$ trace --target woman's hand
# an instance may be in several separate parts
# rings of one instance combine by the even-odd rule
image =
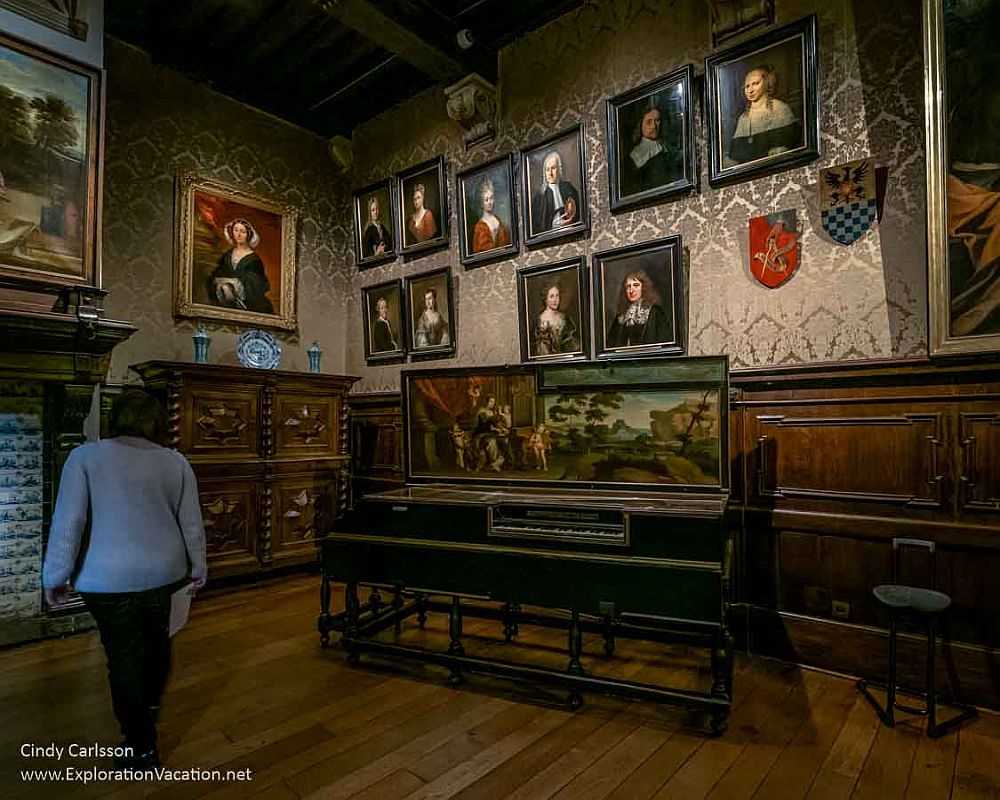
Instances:
[[[70,584],[65,584],[54,588],[46,588],[44,591],[46,601],[52,608],[60,608],[68,605],[71,601],[71,594],[76,591]]]

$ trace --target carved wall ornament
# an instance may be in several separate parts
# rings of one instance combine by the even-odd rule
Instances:
[[[714,48],[729,39],[748,31],[774,23],[775,15],[774,0],[708,0],[711,14],[712,44]]]
[[[449,117],[461,124],[466,132],[463,138],[467,149],[495,140],[498,99],[496,87],[477,74],[473,73],[444,89],[447,99],[447,112]]]
[[[328,152],[332,160],[345,175],[350,175],[354,161],[354,150],[353,141],[341,135],[337,135],[330,139],[328,143]]]

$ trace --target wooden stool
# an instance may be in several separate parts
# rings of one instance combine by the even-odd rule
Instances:
[[[965,721],[976,716],[978,711],[971,707],[953,704],[961,713],[943,723],[936,723],[935,642],[937,622],[951,605],[951,598],[946,594],[934,590],[936,571],[936,548],[933,542],[924,540],[893,538],[893,583],[875,587],[873,593],[876,599],[889,613],[889,664],[886,703],[884,709],[871,693],[865,680],[859,679],[856,686],[874,708],[880,720],[889,727],[894,727],[895,721],[894,711],[898,709],[907,713],[928,716],[927,735],[935,739]],[[923,709],[897,703],[897,632],[899,621],[907,618],[922,624],[926,633],[926,703]],[[928,552],[930,588],[926,588],[897,584],[901,554],[905,547],[925,548]]]

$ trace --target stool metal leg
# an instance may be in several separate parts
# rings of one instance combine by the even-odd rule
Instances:
[[[897,621],[896,616],[893,612],[890,616],[889,641],[889,670],[884,722],[890,727],[894,727],[894,714],[896,699],[897,671]]]
[[[935,629],[934,618],[929,618],[927,628],[927,645],[926,686],[926,705],[928,721],[927,731],[929,736],[933,736],[936,726],[936,695],[935,654]]]

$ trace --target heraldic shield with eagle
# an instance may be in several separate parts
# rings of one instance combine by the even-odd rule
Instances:
[[[821,169],[819,185],[821,196],[821,223],[824,230],[837,242],[848,245],[856,241],[872,226],[877,216],[876,172],[872,158],[866,158],[845,163],[839,166]]]

